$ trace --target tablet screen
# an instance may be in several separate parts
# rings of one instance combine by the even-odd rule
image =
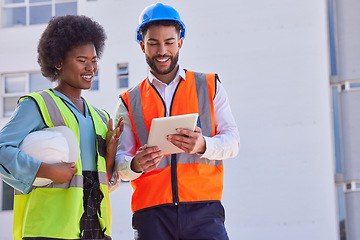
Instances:
[[[171,134],[176,134],[176,128],[185,128],[194,131],[195,129],[198,117],[198,113],[194,113],[192,114],[187,114],[167,117],[157,118],[152,119],[148,140],[147,145],[148,147],[157,146],[162,150],[164,155],[183,152],[184,151],[180,149],[167,140],[167,136]]]

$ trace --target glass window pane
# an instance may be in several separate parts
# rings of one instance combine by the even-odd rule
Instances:
[[[346,210],[344,193],[342,185],[337,185],[337,190],[338,216],[339,225],[340,233],[340,240],[345,240],[346,238],[346,229],[345,225],[346,221]]]
[[[34,6],[30,7],[30,25],[46,23],[50,20],[51,16],[51,5],[46,5],[42,6]]]
[[[48,89],[52,87],[52,82],[51,82],[47,79],[44,77],[43,77],[41,73],[31,73],[29,77],[29,91],[31,92]]]
[[[117,74],[120,75],[127,75],[128,73],[128,67],[126,66],[118,66],[117,70]]]
[[[351,82],[350,84],[350,88],[360,88],[360,82]]]
[[[123,77],[119,78],[119,88],[127,88],[128,86],[128,77]]]
[[[45,2],[51,2],[51,0],[29,0],[30,3]]]
[[[99,81],[97,80],[93,80],[92,83],[90,90],[98,90],[99,88]]]
[[[14,189],[10,186],[4,182],[1,183],[3,183],[2,186],[2,210],[12,210],[13,208],[13,207]]]
[[[55,6],[55,16],[75,15],[77,14],[77,2],[73,2],[69,3],[65,3],[57,4]]]
[[[5,97],[4,100],[3,104],[4,102],[3,110],[4,108],[3,115],[5,117],[10,117],[13,112],[15,109],[17,105],[17,102],[20,96],[16,96],[18,97]]]
[[[336,58],[337,58],[336,53],[336,44],[335,39],[336,34],[335,27],[336,29],[335,11],[336,7],[334,5],[334,1],[327,1],[328,3],[328,17],[329,37],[330,57],[331,75],[333,76],[337,75],[338,71],[337,69]]]
[[[90,90],[98,90],[99,88],[99,69],[95,74],[94,78],[92,82],[92,84]]]
[[[333,112],[332,110],[333,116],[333,128],[335,153],[336,169],[336,173],[341,173],[343,172],[342,165],[342,161],[341,142],[340,121],[340,116],[339,101],[338,86],[333,86],[332,89],[332,102]]]
[[[26,8],[24,7],[18,7],[16,8],[6,8],[5,11],[6,24],[5,25],[6,27],[17,26],[25,26],[26,24]]]
[[[5,0],[5,4],[12,3],[23,3],[26,1],[24,0]]]
[[[24,75],[15,75],[13,76],[5,76],[5,93],[24,93],[26,88],[26,76]]]

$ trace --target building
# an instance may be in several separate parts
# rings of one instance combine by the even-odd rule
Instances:
[[[331,1],[329,5],[329,16],[331,56],[331,76],[330,81],[332,90],[334,125],[336,170],[335,179],[337,190],[339,206],[339,215],[341,239],[360,239],[360,232],[357,227],[360,220],[360,212],[358,211],[360,196],[360,165],[359,161],[360,151],[357,146],[360,141],[360,130],[357,123],[360,118],[360,111],[358,105],[360,98],[360,71],[358,68],[360,52],[360,47],[356,39],[360,32],[356,25],[359,23],[360,19],[356,12],[360,8],[360,4],[356,1]]]
[[[357,101],[360,96],[358,60],[360,49],[356,41],[360,35],[358,10],[360,6],[357,1],[317,0],[290,1],[278,0],[268,1],[196,0],[163,0],[178,9],[187,27],[187,35],[179,57],[181,66],[191,70],[207,72],[217,72],[228,94],[234,116],[238,124],[241,138],[241,148],[239,156],[225,161],[225,182],[223,202],[226,210],[226,222],[230,239],[325,240],[351,240],[360,239],[359,230],[355,227],[360,221],[358,202],[360,185],[359,164],[356,160],[360,150],[354,146],[359,142],[360,130],[356,123],[358,116]],[[135,31],[139,15],[144,7],[155,2],[146,0],[72,0],[2,0],[0,7],[0,127],[6,123],[14,108],[18,97],[39,88],[52,87],[41,76],[37,62],[36,46],[50,16],[67,13],[88,15],[103,25],[108,36],[105,50],[99,66],[98,77],[92,90],[83,93],[86,99],[113,115],[119,94],[140,81],[146,76],[147,68],[145,60],[135,39]],[[122,183],[119,189],[111,195],[113,214],[113,239],[128,239],[132,238],[130,203],[131,190],[128,183]],[[3,184],[0,188],[1,201],[0,221],[1,239],[12,239],[12,215],[10,198],[12,189]]]

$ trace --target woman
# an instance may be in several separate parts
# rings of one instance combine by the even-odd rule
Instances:
[[[0,171],[3,179],[17,190],[14,199],[14,239],[111,239],[111,213],[108,189],[108,182],[112,175],[117,143],[123,128],[122,118],[118,123],[113,131],[112,122],[107,113],[88,104],[81,96],[82,89],[90,89],[94,77],[97,70],[97,62],[103,52],[106,36],[103,28],[96,22],[85,16],[73,16],[69,15],[52,18],[42,35],[38,47],[38,60],[43,75],[53,82],[57,81],[57,86],[52,89],[32,93],[20,99],[15,112],[0,133]],[[69,127],[77,137],[80,156],[76,163],[65,163],[47,164],[31,157],[20,150],[19,145],[28,134],[42,129],[62,125]],[[32,185],[36,177],[51,179],[53,183],[40,187],[36,187]]]

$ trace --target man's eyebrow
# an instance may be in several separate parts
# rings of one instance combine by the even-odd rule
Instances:
[[[77,58],[88,58],[85,56],[80,56],[82,55],[75,57]],[[97,58],[97,56],[93,56],[92,59]]]
[[[157,39],[153,38],[149,38],[148,41],[160,41]],[[165,39],[165,41],[174,40],[176,39],[174,37],[170,37],[172,38]]]

